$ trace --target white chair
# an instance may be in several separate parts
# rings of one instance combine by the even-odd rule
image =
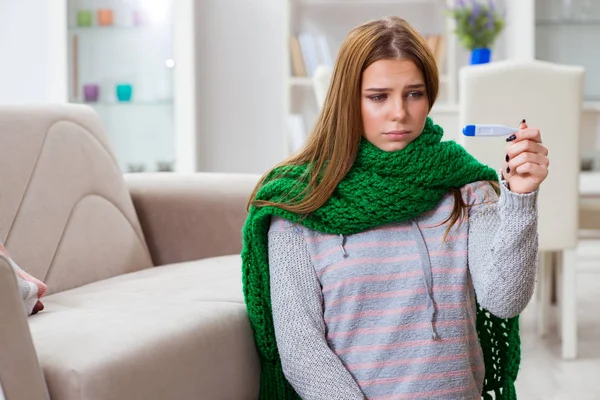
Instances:
[[[536,298],[538,299],[538,326],[541,333],[546,333],[549,311],[554,257],[558,255],[556,268],[563,266],[562,271],[557,271],[559,282],[560,325],[559,334],[562,339],[562,354],[564,359],[577,358],[576,283],[576,261],[575,252],[578,240],[579,222],[579,180],[580,160],[579,139],[584,71],[583,67],[559,65],[536,60],[528,61],[502,61],[481,65],[464,67],[460,71],[459,89],[460,101],[459,126],[475,123],[502,124],[517,127],[524,117],[529,125],[541,129],[543,143],[548,148],[551,162],[549,176],[540,189],[539,202],[539,226],[540,264]],[[503,164],[504,150],[507,144],[504,138],[469,138],[461,135],[458,141],[472,154],[482,162],[498,170]]]

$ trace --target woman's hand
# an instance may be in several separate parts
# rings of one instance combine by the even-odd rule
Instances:
[[[506,149],[506,156],[502,174],[512,192],[523,194],[530,193],[538,189],[540,185],[547,177],[549,164],[548,155],[548,149],[542,144],[540,130],[533,128],[528,128],[524,119],[520,126],[521,130],[507,139],[508,145]]]

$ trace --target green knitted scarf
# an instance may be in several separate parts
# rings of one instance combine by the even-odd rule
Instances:
[[[275,339],[271,307],[267,238],[271,216],[278,216],[324,233],[349,235],[382,225],[408,220],[435,208],[445,194],[452,188],[457,188],[472,182],[498,179],[494,170],[480,163],[453,141],[442,142],[443,130],[428,118],[422,134],[402,151],[384,152],[363,139],[352,167],[326,203],[308,216],[297,215],[277,207],[251,207],[243,231],[242,267],[244,296],[261,361],[260,400],[283,400],[300,398],[284,377]],[[491,392],[496,399],[509,400],[517,399],[514,385],[520,362],[520,343],[518,317],[507,319],[497,318],[477,305],[477,330],[484,355],[485,375],[483,399],[492,399]],[[257,194],[257,199],[279,203],[302,192],[306,185],[307,165],[284,167],[269,174]]]

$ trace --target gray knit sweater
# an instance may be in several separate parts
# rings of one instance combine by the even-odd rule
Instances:
[[[269,253],[271,297],[276,338],[285,376],[303,399],[480,399],[485,371],[481,349],[475,329],[476,301],[498,317],[511,317],[519,314],[529,302],[534,288],[538,245],[537,232],[537,192],[525,195],[513,194],[502,184],[499,198],[487,182],[478,182],[462,187],[463,200],[471,206],[465,219],[453,227],[447,237],[443,240],[448,224],[442,224],[451,213],[454,200],[452,195],[445,196],[436,209],[414,220],[382,227],[348,236],[326,235],[278,218],[273,218],[269,234]]]

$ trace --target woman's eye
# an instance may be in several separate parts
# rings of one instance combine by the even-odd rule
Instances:
[[[419,98],[423,96],[423,92],[415,91],[417,92],[412,92],[408,93],[408,97],[417,98]]]
[[[382,94],[378,95],[370,96],[369,98],[374,101],[381,101],[386,99],[387,97],[387,95],[385,94]]]

